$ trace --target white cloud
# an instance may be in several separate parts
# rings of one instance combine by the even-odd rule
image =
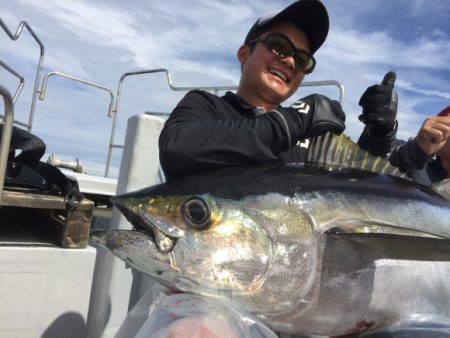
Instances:
[[[441,15],[446,16],[448,12],[448,2],[445,0],[404,0],[403,1],[405,8],[411,16],[420,16],[425,15],[431,13],[437,13]]]
[[[234,6],[214,1],[200,1],[197,5],[199,10],[188,12],[180,11],[180,4],[173,3],[169,4],[161,2],[152,4],[151,8],[141,10],[140,15],[146,19],[139,23],[136,13],[132,13],[123,8],[108,4],[90,3],[79,1],[59,1],[51,0],[43,2],[37,2],[29,0],[19,0],[24,3],[47,15],[57,22],[59,27],[66,29],[81,38],[85,44],[98,45],[116,49],[114,53],[121,56],[124,61],[131,59],[131,65],[140,68],[153,68],[170,66],[172,70],[205,74],[210,78],[225,81],[232,81],[229,70],[217,67],[214,61],[208,63],[201,60],[193,60],[188,58],[191,53],[207,53],[213,50],[217,53],[223,54],[227,48],[223,46],[224,37],[223,32],[230,29],[230,26],[240,26],[245,19],[249,17],[251,12],[249,8],[242,5]],[[182,26],[175,24],[162,27],[157,25],[161,16],[169,17],[172,21],[191,22],[189,26]],[[223,26],[223,29],[205,30],[203,27],[214,24]],[[217,14],[220,10],[224,15],[223,20],[217,21]]]
[[[380,64],[392,66],[420,67],[427,68],[450,69],[450,63],[447,58],[450,52],[450,45],[448,40],[434,40],[420,39],[412,43],[408,43],[393,39],[385,32],[380,32],[364,33],[354,30],[347,30],[335,29],[330,35],[328,40],[321,53],[330,59],[337,59],[344,60],[350,64],[354,63],[359,65],[364,64]]]
[[[82,1],[65,0],[63,1],[49,0],[37,2],[30,0],[20,0],[18,1],[47,14],[57,20],[61,26],[70,30],[75,30],[78,34],[82,35],[86,38],[95,40],[99,43],[113,43],[117,40],[132,38],[135,31],[133,19],[123,11],[114,8],[110,8],[109,4],[90,3]]]
[[[402,80],[400,79],[397,83],[399,87],[413,92],[420,95],[427,96],[432,96],[439,97],[445,99],[450,100],[450,92],[447,92],[439,90],[430,90],[422,88],[407,81]]]

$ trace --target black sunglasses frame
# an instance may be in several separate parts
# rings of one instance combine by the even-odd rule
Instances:
[[[315,67],[316,63],[315,59],[310,53],[303,49],[296,48],[289,38],[282,34],[274,32],[269,34],[266,36],[261,38],[257,38],[248,42],[249,45],[254,44],[260,42],[264,43],[269,50],[270,51],[283,58],[287,57],[292,56],[294,57],[294,61],[295,67],[302,70],[306,74],[312,73]],[[268,43],[269,39],[273,36],[277,36],[285,40],[290,45],[292,50],[286,55],[282,55],[271,49]],[[299,67],[296,61],[295,56],[300,53],[306,55],[313,62],[312,66],[308,69],[304,69],[303,67]]]

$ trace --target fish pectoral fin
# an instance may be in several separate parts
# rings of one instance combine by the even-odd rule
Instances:
[[[436,183],[432,185],[432,189],[436,192],[443,196],[448,200],[450,200],[450,178],[448,178],[444,180]]]
[[[429,233],[419,230],[401,227],[393,224],[367,219],[348,219],[344,220],[334,221],[332,225],[327,228],[326,233],[343,234],[377,234],[394,235],[418,237],[433,238],[444,238],[435,234]]]

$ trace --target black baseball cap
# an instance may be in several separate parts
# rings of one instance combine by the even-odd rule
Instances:
[[[327,36],[329,28],[329,19],[327,10],[320,0],[298,0],[284,9],[266,14],[260,17],[251,28],[246,37],[244,43],[247,44],[252,40],[256,39],[260,35],[264,28],[273,23],[287,21],[294,24],[305,33],[309,40],[311,52],[311,54],[314,54],[324,42]]]

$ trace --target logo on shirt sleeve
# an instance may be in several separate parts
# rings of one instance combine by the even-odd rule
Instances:
[[[295,102],[291,107],[295,109],[300,113],[306,114],[309,112],[310,108],[310,107],[306,102],[302,101],[298,100],[300,101]]]

